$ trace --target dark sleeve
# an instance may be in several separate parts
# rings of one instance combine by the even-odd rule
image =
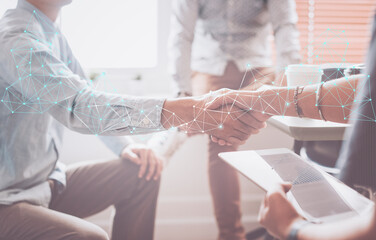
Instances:
[[[347,141],[343,144],[338,164],[342,169],[340,176],[341,180],[350,185],[358,184],[359,185],[376,188],[376,115],[375,113],[376,101],[376,21],[375,19],[372,30],[372,36],[368,53],[366,64],[367,65],[365,78],[358,88],[359,92],[357,95],[355,108],[351,117],[353,126],[347,131],[346,136]]]

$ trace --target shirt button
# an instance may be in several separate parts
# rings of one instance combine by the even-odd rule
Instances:
[[[146,125],[148,125],[150,123],[149,119],[145,118],[143,120],[143,124]]]

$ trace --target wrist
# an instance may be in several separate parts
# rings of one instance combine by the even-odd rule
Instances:
[[[311,223],[301,218],[299,218],[291,223],[283,234],[281,239],[292,240],[299,240],[298,235],[301,229],[305,227],[307,225]]]
[[[193,118],[193,108],[201,102],[192,98],[179,98],[177,99],[167,99],[164,104],[162,112],[161,123],[165,129],[168,129],[172,127],[176,127],[184,123],[191,121]]]

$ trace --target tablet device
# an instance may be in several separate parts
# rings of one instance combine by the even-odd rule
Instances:
[[[275,185],[284,181],[291,182],[293,186],[287,195],[289,199],[295,207],[304,217],[313,222],[326,222],[360,214],[364,211],[368,211],[373,206],[373,202],[364,197],[338,180],[323,171],[313,164],[304,160],[290,150],[286,149],[268,149],[270,150],[250,151],[243,151],[220,153],[219,157],[257,185],[265,191],[269,190]]]

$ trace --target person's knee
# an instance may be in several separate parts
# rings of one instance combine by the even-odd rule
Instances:
[[[97,226],[94,226],[86,229],[82,229],[73,233],[71,237],[69,237],[69,239],[74,240],[109,240],[109,238],[106,232],[101,228]]]

